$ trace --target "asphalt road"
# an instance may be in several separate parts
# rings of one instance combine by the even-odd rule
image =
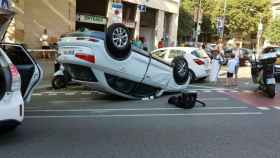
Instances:
[[[213,158],[280,158],[280,106],[279,95],[273,100],[266,100],[258,93],[242,89],[231,89],[200,87],[193,87],[193,90],[199,92],[199,98],[208,104],[205,108],[198,106],[191,110],[180,109],[167,103],[169,95],[158,99],[146,101],[133,101],[123,100],[116,97],[95,92],[79,91],[63,91],[57,92],[50,90],[41,91],[34,93],[31,104],[26,105],[25,113],[26,117],[24,122],[16,131],[0,135],[0,157],[7,158],[127,158]],[[266,103],[256,102],[256,97],[266,101]]]

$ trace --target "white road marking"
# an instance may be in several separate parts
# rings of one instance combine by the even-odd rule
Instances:
[[[169,110],[183,110],[185,109],[177,108],[122,108],[118,109],[49,109],[43,110],[37,109],[27,109],[24,111],[29,112],[101,112],[118,111],[152,111]],[[223,110],[240,109],[248,109],[248,107],[201,107],[199,108],[195,108],[192,110]]]
[[[211,93],[213,91],[211,90],[204,90],[201,92],[207,93]]]
[[[240,91],[234,90],[229,91],[233,93],[238,93]]]
[[[64,94],[67,96],[71,96],[76,94],[76,92],[68,92]]]
[[[202,98],[198,100],[205,101],[226,101],[231,99],[224,97],[222,98]]]
[[[89,92],[83,92],[80,94],[85,95],[91,95],[93,93]]]
[[[275,109],[280,110],[280,106],[274,106]]]
[[[230,89],[222,88],[218,88],[210,86],[202,86],[194,85],[190,85],[190,87],[194,87],[203,88],[211,89],[212,90],[213,89],[224,90],[228,90]]]
[[[248,93],[254,93],[254,91],[248,90],[244,90],[241,92]]]
[[[44,94],[38,93],[33,93],[32,96],[42,96]]]
[[[266,107],[257,107],[257,109],[262,110],[270,110],[270,108]]]
[[[56,96],[58,94],[56,93],[50,93],[47,95],[52,96]]]
[[[123,115],[84,115],[68,115],[54,116],[56,115],[48,116],[35,116],[37,115],[31,116],[25,116],[26,119],[38,119],[57,118],[112,118],[116,117],[120,118],[133,117],[160,117],[179,116],[242,116],[257,115],[261,115],[264,113],[258,112],[242,112],[238,113],[187,113],[169,114],[141,114]]]

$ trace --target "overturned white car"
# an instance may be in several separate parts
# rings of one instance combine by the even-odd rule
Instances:
[[[88,32],[77,32],[65,35],[59,40],[59,56],[58,60],[62,63],[70,74],[74,81],[84,84],[100,91],[106,92],[131,99],[139,99],[153,96],[157,97],[163,94],[163,92],[176,92],[186,89],[190,81],[188,64],[184,57],[179,57],[175,58],[171,65],[157,58],[152,57],[151,54],[142,50],[132,47],[129,38],[129,32],[123,24],[114,24],[109,27],[105,33],[92,31]]]

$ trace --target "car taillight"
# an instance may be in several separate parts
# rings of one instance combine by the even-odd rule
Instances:
[[[203,61],[199,59],[194,59],[194,62],[199,65],[201,65],[205,64],[204,61]]]
[[[75,56],[76,57],[83,60],[88,62],[95,63],[96,59],[95,56],[82,53],[76,53]]]
[[[12,82],[11,87],[11,91],[19,91],[21,88],[21,84],[20,75],[15,65],[14,66],[13,64],[9,66],[11,75]]]

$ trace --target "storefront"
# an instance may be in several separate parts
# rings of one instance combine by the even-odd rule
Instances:
[[[26,44],[31,48],[40,48],[40,43],[39,38],[45,28],[48,30],[49,37],[53,39],[58,39],[62,34],[79,30],[89,29],[90,30],[104,31],[107,27],[109,25],[115,22],[120,22],[126,25],[131,32],[131,38],[141,37],[143,35],[150,51],[156,48],[159,41],[163,38],[167,39],[166,46],[172,45],[172,43],[176,44],[177,38],[177,32],[179,8],[179,0],[100,0],[61,0],[57,1],[53,0],[33,1],[24,0],[20,1],[14,0],[14,10],[18,13],[15,19],[15,34],[16,41],[22,42]]]
[[[107,16],[108,6],[109,0],[97,1],[96,0],[95,5],[88,5],[94,0],[79,0],[77,1],[76,2],[76,30],[80,30],[87,29],[91,30],[104,31],[106,27],[107,23]]]
[[[141,18],[140,25],[139,37],[144,39],[144,41],[145,41],[149,51],[155,49],[156,43],[155,44],[156,30],[156,10],[154,9],[148,8],[147,7],[146,12],[141,13],[140,20]]]

